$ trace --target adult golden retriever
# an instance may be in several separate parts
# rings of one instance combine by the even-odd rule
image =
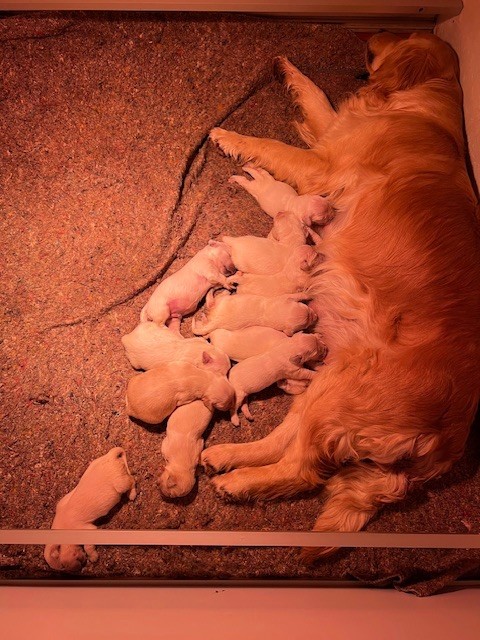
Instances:
[[[413,34],[407,39],[383,32],[369,39],[367,63],[369,84],[334,110],[323,92],[284,58],[276,62],[304,117],[297,130],[310,149],[295,148],[274,140],[247,137],[216,128],[210,135],[226,154],[264,168],[303,193],[329,194],[338,212],[333,222],[324,228],[320,249],[326,260],[313,278],[314,305],[329,353],[326,363],[305,393],[297,397],[284,421],[264,439],[251,443],[210,446],[203,454],[203,465],[212,472],[226,472],[213,480],[219,491],[238,498],[287,496],[325,484],[326,500],[313,529],[320,531],[355,531],[361,529],[383,504],[402,500],[410,487],[445,473],[461,457],[480,396],[480,247],[476,213],[476,199],[466,170],[462,115],[462,98],[455,52],[433,34]],[[313,558],[331,549],[312,549],[306,554]]]

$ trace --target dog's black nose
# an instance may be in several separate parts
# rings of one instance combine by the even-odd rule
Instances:
[[[370,75],[368,71],[365,71],[355,76],[356,79],[361,80],[368,80]]]

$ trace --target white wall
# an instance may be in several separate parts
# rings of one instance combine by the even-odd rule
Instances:
[[[460,15],[438,25],[435,30],[436,34],[451,44],[456,51],[460,59],[461,79],[464,95],[464,108],[466,128],[470,155],[477,184],[480,188],[480,0],[463,0],[464,7]]]

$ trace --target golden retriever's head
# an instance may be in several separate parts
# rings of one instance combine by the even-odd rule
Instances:
[[[453,80],[458,78],[459,70],[456,54],[449,45],[436,36],[428,33],[413,33],[408,39],[391,33],[384,32],[372,36],[367,43],[367,69],[370,75],[370,84],[379,91],[387,95],[395,91],[405,90],[433,79],[440,79]]]

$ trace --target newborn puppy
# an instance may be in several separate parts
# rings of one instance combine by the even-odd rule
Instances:
[[[276,382],[277,386],[281,389],[286,393],[292,395],[298,395],[304,392],[308,386],[310,381],[308,380],[283,379]]]
[[[283,244],[287,244],[292,247],[296,247],[305,243],[309,233],[307,226],[297,217],[295,213],[287,211],[280,211],[274,218],[273,226],[267,237],[268,239],[277,241]]]
[[[212,286],[219,285],[230,288],[225,276],[235,271],[229,252],[228,246],[220,242],[209,241],[208,245],[201,250],[178,271],[168,277],[160,283],[141,312],[140,317],[141,323],[151,320],[159,324],[165,324],[169,319],[174,319],[174,324],[178,331],[182,316],[189,314],[196,310],[198,304]]]
[[[239,425],[238,409],[241,407],[242,412],[248,419],[252,419],[246,399],[249,394],[257,392],[283,379],[305,380],[309,381],[314,377],[315,372],[302,366],[306,362],[318,362],[323,359],[326,353],[325,346],[318,335],[298,333],[292,337],[282,342],[267,352],[247,359],[234,366],[230,371],[229,380],[235,391],[236,400],[235,407],[231,413],[231,423]]]
[[[187,495],[195,485],[195,472],[204,443],[201,436],[210,422],[213,412],[204,405],[202,401],[198,400],[177,408],[172,414],[167,422],[166,435],[162,443],[161,451],[166,463],[164,470],[158,481],[162,494],[171,498],[181,497]]]
[[[229,248],[233,263],[238,270],[248,273],[264,275],[273,275],[283,270],[291,254],[293,244],[284,244],[271,239],[254,236],[243,236],[237,237],[223,236],[222,240]],[[305,227],[305,233],[297,241],[297,246],[305,244],[307,232]]]
[[[261,325],[282,331],[290,337],[296,332],[306,328],[316,322],[317,318],[316,313],[301,301],[311,300],[310,295],[303,293],[288,294],[275,297],[269,297],[251,294],[237,295],[222,295],[212,298],[212,291],[207,296],[206,312],[202,311],[193,318],[192,327],[193,333],[199,335],[206,335],[220,328],[232,330]]]
[[[187,362],[172,362],[153,368],[130,379],[127,388],[126,398],[128,415],[150,424],[159,424],[178,407],[197,400],[202,400],[206,407],[212,411],[214,407],[224,411],[231,407],[234,401],[234,392],[226,377],[197,367]]]
[[[122,495],[128,491],[129,500],[134,500],[136,496],[135,481],[128,468],[125,451],[119,447],[114,447],[107,454],[94,460],[87,468],[76,487],[58,502],[51,529],[96,529],[94,522],[109,512],[120,500]],[[44,558],[53,569],[72,572],[80,571],[87,561],[96,562],[98,555],[94,545],[66,545],[52,544],[46,546],[44,552]]]
[[[225,375],[230,368],[230,361],[227,355],[202,338],[184,338],[180,335],[175,333],[164,325],[160,326],[153,322],[145,322],[139,324],[132,332],[122,337],[122,343],[126,351],[127,357],[134,368],[147,370],[160,365],[175,361],[186,361],[200,368],[204,368]]]
[[[250,294],[263,295],[269,297],[298,292],[304,290],[308,285],[311,271],[319,263],[320,255],[314,247],[304,244],[294,248],[283,269],[275,275],[262,275],[239,272],[229,278],[229,282],[237,284],[236,289],[237,294]]]
[[[268,351],[281,342],[289,339],[285,333],[269,327],[257,326],[253,326],[233,331],[222,329],[217,329],[208,335],[211,343],[227,354],[229,358],[237,362],[260,354]]]
[[[331,219],[331,209],[327,199],[318,195],[300,195],[288,184],[275,180],[273,176],[261,168],[255,168],[247,164],[242,169],[251,176],[251,180],[243,176],[235,175],[230,178],[228,182],[237,183],[255,198],[262,209],[273,218],[281,211],[293,212],[299,221],[310,227],[313,223],[324,224]]]

